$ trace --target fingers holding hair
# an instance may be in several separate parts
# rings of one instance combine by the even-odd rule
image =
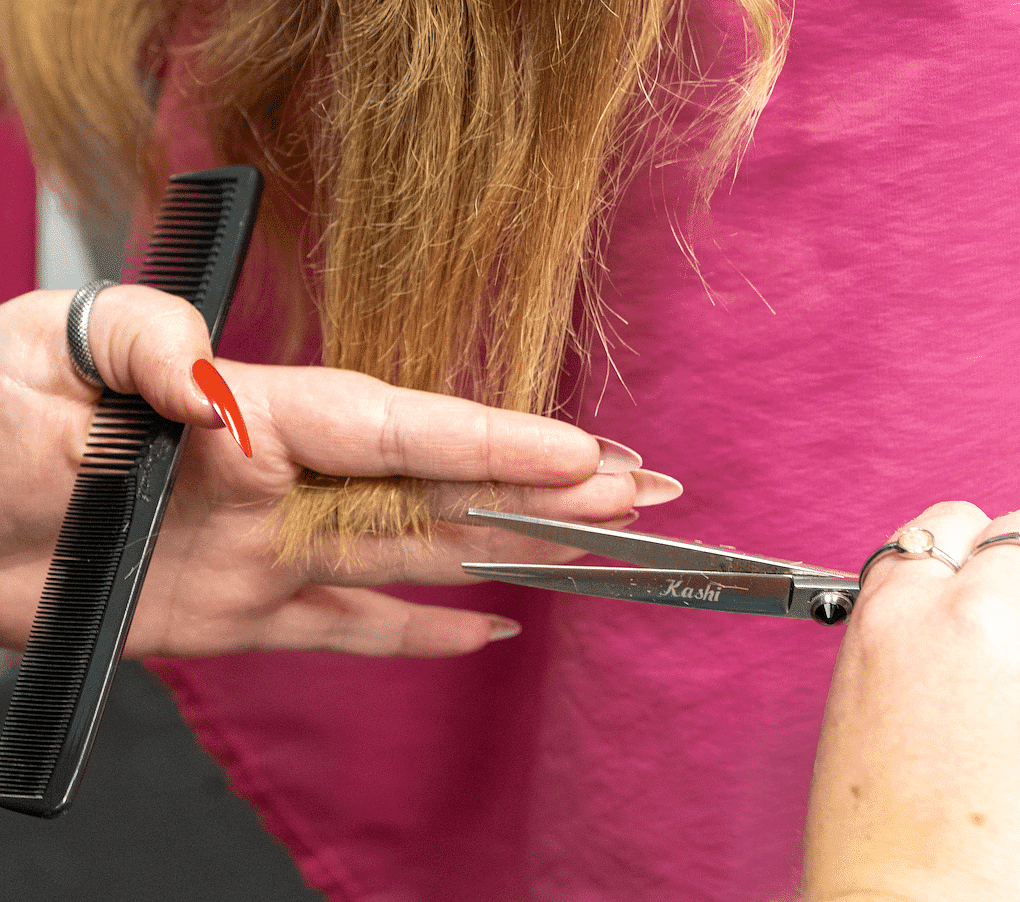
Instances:
[[[265,380],[258,391],[264,392],[277,437],[291,462],[327,475],[375,477],[397,475],[456,482],[496,482],[541,486],[578,484],[597,472],[602,451],[596,439],[572,425],[537,416],[496,409],[455,397],[397,388],[360,373],[324,368],[261,367],[251,378]]]

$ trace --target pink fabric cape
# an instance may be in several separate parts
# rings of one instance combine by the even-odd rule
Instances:
[[[0,211],[0,246],[6,250],[0,262],[0,299],[10,299],[31,290],[36,285],[36,189],[34,169],[20,124],[12,111],[0,112],[0,194],[5,199]],[[0,649],[0,674],[11,662],[11,655]]]
[[[13,112],[8,110],[0,113],[0,188],[4,201],[0,209],[0,244],[5,250],[0,266],[0,283],[4,300],[31,290],[36,284],[36,249],[35,245],[36,195],[35,173],[21,126]]]
[[[735,183],[721,191],[696,241],[707,291],[693,274],[670,229],[688,194],[679,170],[642,171],[621,200],[608,252],[608,303],[621,318],[614,357],[624,382],[595,371],[578,406],[581,425],[639,448],[649,467],[675,474],[687,487],[679,502],[645,512],[637,527],[853,571],[901,523],[937,500],[967,498],[994,516],[1020,504],[1020,339],[1018,209],[1020,9],[1006,0],[853,0],[836,6],[811,0],[797,5],[790,59]],[[156,664],[203,741],[294,854],[309,881],[335,902],[528,902],[764,902],[795,897],[812,760],[839,633],[810,623],[672,609],[489,586],[403,590],[407,597],[499,612],[522,620],[524,635],[464,659],[443,661],[365,660],[325,654],[258,654]],[[259,361],[273,314],[256,312],[272,295],[272,277],[255,252],[221,350],[224,356]],[[174,91],[172,72],[163,108],[179,170],[211,163]]]

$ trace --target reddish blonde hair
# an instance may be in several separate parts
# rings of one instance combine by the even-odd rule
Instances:
[[[405,387],[467,395],[489,404],[539,412],[552,410],[562,355],[575,336],[571,321],[578,289],[596,311],[598,248],[614,192],[634,161],[626,141],[642,139],[642,122],[680,107],[703,84],[687,0],[229,0],[200,7],[202,42],[188,50],[196,100],[208,108],[210,135],[226,162],[253,162],[267,174],[269,209],[306,212],[309,228],[304,244],[283,228],[270,236],[284,267],[294,275],[295,304],[307,303],[308,293],[319,309],[326,365],[356,369]],[[53,169],[84,198],[100,202],[95,164],[118,160],[119,183],[126,192],[163,180],[145,88],[165,59],[183,3],[177,0],[0,0],[8,24],[0,38],[9,83],[44,171]],[[428,485],[414,480],[336,480],[308,472],[284,505],[283,550],[294,555],[318,539],[423,529],[430,519]],[[705,200],[750,134],[784,59],[788,23],[773,0],[739,0],[749,40],[746,66],[713,95],[711,108],[695,118],[706,129],[698,179]],[[585,335],[599,331],[598,314],[591,313]]]

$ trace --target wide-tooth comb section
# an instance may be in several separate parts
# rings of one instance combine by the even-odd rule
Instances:
[[[150,434],[159,417],[144,400],[137,396],[125,396],[107,392],[94,415],[81,466],[85,470],[112,472],[129,472],[137,463],[139,458],[147,451]]]
[[[143,399],[105,390],[98,404],[0,738],[0,807],[49,818],[68,808],[88,756],[130,624],[180,459],[184,426],[162,419]],[[215,351],[251,234],[261,190],[261,175],[245,166],[174,177],[168,187],[137,282],[187,298],[204,315]]]

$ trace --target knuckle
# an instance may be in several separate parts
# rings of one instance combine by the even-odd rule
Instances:
[[[402,439],[402,427],[400,405],[396,393],[387,395],[383,402],[380,417],[378,441],[378,452],[384,473],[398,473],[402,470],[403,456],[401,451]]]
[[[947,615],[956,637],[980,648],[985,654],[997,656],[1006,651],[1014,658],[1020,656],[1020,591],[1020,569],[1015,566],[985,566],[968,571],[965,567],[953,581],[953,590],[947,605]]]
[[[1014,511],[998,517],[991,521],[981,537],[982,539],[1006,533],[1016,532],[1020,532],[1020,511]]]
[[[946,653],[963,654],[967,660],[1005,666],[1015,671],[1020,660],[1020,580],[1015,567],[1004,567],[963,569],[948,579],[919,579],[902,569],[878,575],[859,600],[850,619],[849,631],[865,659],[882,660],[900,649],[916,645],[919,632],[924,636],[925,647],[936,647]]]
[[[960,500],[951,500],[938,503],[929,508],[926,514],[959,520],[969,524],[982,526],[990,520],[982,509],[971,502]]]
[[[148,385],[150,390],[166,391],[168,379],[176,379],[182,363],[181,355],[189,356],[194,350],[195,344],[207,341],[208,333],[203,316],[193,305],[182,299],[145,286],[119,285],[104,290],[100,297],[104,302],[99,323],[98,344],[105,357],[105,364],[114,380],[118,383]]]
[[[480,479],[492,479],[496,470],[496,462],[494,458],[494,452],[498,442],[495,418],[495,411],[489,408],[482,408],[477,415],[479,420],[477,427],[478,439],[479,469]]]

